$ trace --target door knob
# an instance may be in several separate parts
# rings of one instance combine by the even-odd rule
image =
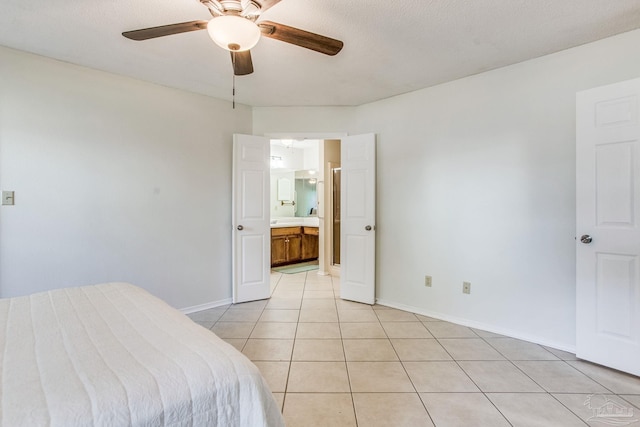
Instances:
[[[592,238],[590,235],[583,235],[580,237],[580,241],[584,244],[588,244],[591,243],[593,239]]]
[[[238,225],[237,228],[237,230],[241,231],[245,228],[241,225]]]
[[[365,228],[366,231],[371,231],[372,229],[373,228],[369,225],[368,224]]]

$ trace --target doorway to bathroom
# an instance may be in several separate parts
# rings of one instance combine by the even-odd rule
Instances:
[[[288,217],[303,223],[296,224],[293,230],[286,230],[290,224],[276,222],[272,224],[270,203],[280,209],[293,208],[295,199],[295,176],[281,177],[272,184],[270,174],[270,162],[285,161],[271,151],[270,139],[284,139],[276,137],[267,138],[247,135],[234,135],[232,218],[233,232],[233,302],[240,302],[268,298],[272,248],[277,259],[291,261],[304,258],[302,239],[312,239],[314,226],[304,221],[318,221],[317,233],[319,274],[330,274],[330,268],[339,268],[341,298],[369,304],[375,303],[375,134],[344,136],[334,140],[321,140],[316,186],[316,207],[309,207],[310,217]],[[339,215],[339,243],[334,244],[334,207]],[[286,246],[275,247],[271,241],[272,233],[277,235]],[[333,186],[339,177],[340,197],[333,194]],[[335,263],[334,247],[339,247],[339,264]],[[270,200],[273,186],[276,200]]]

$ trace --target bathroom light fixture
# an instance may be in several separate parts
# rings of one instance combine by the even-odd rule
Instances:
[[[272,169],[276,169],[283,168],[283,161],[282,157],[278,156],[271,156],[270,159],[271,159],[270,166]]]
[[[315,175],[316,174],[316,170],[312,170],[314,169],[310,170],[307,172],[311,175]]]
[[[216,17],[210,20],[207,26],[208,33],[212,40],[219,46],[227,50],[237,52],[245,51],[254,47],[259,41],[261,34],[259,27],[251,20],[235,15],[225,15]]]

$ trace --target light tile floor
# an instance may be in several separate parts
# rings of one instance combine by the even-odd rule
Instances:
[[[291,275],[272,273],[272,299],[216,308],[192,314],[191,318],[239,349],[261,370],[282,410],[288,427],[337,426],[462,426],[466,427],[531,426],[552,427],[626,425],[640,427],[640,378],[579,360],[573,354],[527,342],[378,305],[372,307],[339,299],[338,280],[312,272]],[[618,417],[610,417],[598,409],[618,407]]]

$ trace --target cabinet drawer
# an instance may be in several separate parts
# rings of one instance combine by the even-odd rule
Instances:
[[[301,227],[282,227],[280,228],[272,228],[271,231],[271,235],[274,236],[283,236],[297,234],[301,234]]]
[[[319,228],[317,227],[305,227],[307,226],[303,227],[303,234],[319,236]]]

